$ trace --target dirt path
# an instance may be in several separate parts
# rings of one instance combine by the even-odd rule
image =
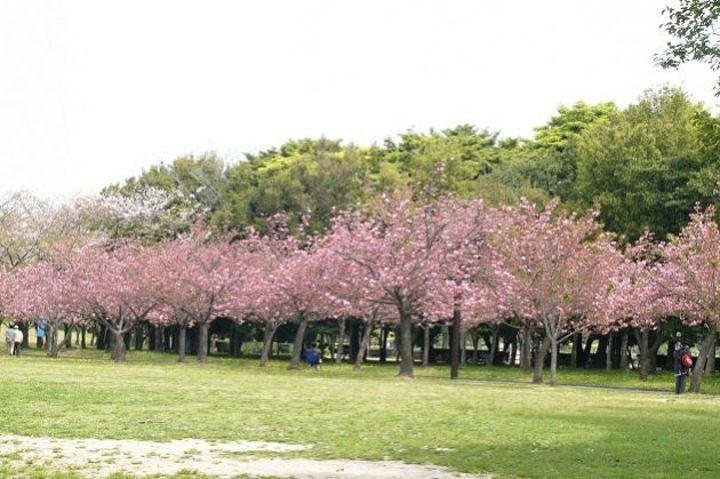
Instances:
[[[153,474],[172,474],[185,470],[192,470],[225,478],[230,478],[237,475],[292,477],[299,479],[393,479],[489,479],[489,475],[484,477],[459,474],[431,465],[412,465],[394,461],[371,462],[367,461],[339,460],[320,461],[316,460],[253,457],[252,452],[279,453],[305,450],[308,446],[263,442],[210,442],[199,440],[179,440],[163,443],[131,440],[65,439],[5,435],[0,437],[0,454],[5,462],[11,462],[20,467],[32,471],[32,464],[40,464],[53,471],[75,471],[90,479],[105,478],[113,472],[125,471],[140,477]]]

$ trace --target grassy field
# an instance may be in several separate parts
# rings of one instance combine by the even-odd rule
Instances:
[[[38,351],[31,350],[21,357],[0,356],[0,397],[2,408],[0,434],[70,438],[141,439],[159,441],[188,438],[217,441],[266,440],[313,446],[299,454],[306,458],[391,459],[414,463],[430,463],[469,473],[488,473],[498,478],[634,478],[717,477],[720,470],[716,444],[720,423],[720,397],[710,394],[677,396],[671,393],[674,379],[670,372],[659,373],[643,384],[634,372],[560,371],[558,387],[530,385],[530,376],[514,368],[463,367],[460,380],[450,381],[448,367],[416,368],[416,380],[398,379],[396,365],[369,365],[360,373],[353,373],[350,365],[323,364],[323,370],[286,371],[286,362],[272,362],[261,370],[256,361],[213,358],[206,364],[176,362],[173,355],[131,351],[125,363],[114,363],[99,351],[63,351],[61,359],[47,359]],[[61,477],[34,466],[32,478]],[[720,393],[716,379],[705,381],[705,392]],[[22,418],[19,422],[9,421],[10,416]]]

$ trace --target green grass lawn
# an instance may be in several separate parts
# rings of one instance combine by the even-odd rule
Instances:
[[[184,364],[177,363],[174,355],[130,352],[126,363],[114,363],[97,351],[63,351],[61,359],[47,359],[38,351],[29,351],[21,358],[0,355],[0,396],[3,418],[22,417],[20,422],[0,420],[0,433],[51,437],[164,440],[190,438],[222,441],[237,440],[268,440],[313,446],[299,454],[306,458],[391,459],[415,463],[430,463],[469,473],[488,473],[498,478],[635,478],[718,477],[720,465],[716,444],[720,423],[720,397],[710,394],[676,396],[672,393],[674,377],[667,371],[652,376],[649,382],[639,382],[636,372],[560,371],[558,387],[530,384],[531,376],[514,368],[463,367],[460,380],[450,381],[448,367],[416,368],[416,380],[397,379],[397,365],[370,364],[360,373],[353,373],[350,365],[323,364],[323,370],[286,371],[286,362],[272,362],[261,370],[256,361],[213,358],[206,364],[197,364],[192,357]],[[704,391],[720,392],[715,378],[704,381]]]

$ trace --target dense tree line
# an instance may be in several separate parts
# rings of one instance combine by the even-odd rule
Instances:
[[[375,203],[383,195],[405,192],[420,204],[446,196],[468,199],[481,198],[493,205],[516,204],[522,197],[542,206],[557,197],[567,209],[583,213],[597,209],[605,229],[618,234],[623,242],[634,241],[649,229],[660,239],[679,232],[697,203],[707,205],[716,202],[718,122],[703,105],[692,102],[682,90],[668,87],[644,92],[637,102],[622,110],[612,103],[564,105],[546,124],[538,127],[534,139],[500,138],[499,133],[464,125],[438,131],[404,133],[371,146],[343,145],[342,141],[324,138],[289,141],[282,146],[246,156],[246,160],[227,165],[214,154],[181,157],[169,164],[156,165],[125,182],[106,188],[106,192],[131,196],[151,186],[175,195],[176,208],[181,202],[226,231],[242,231],[251,226],[260,232],[268,232],[267,220],[280,212],[288,216],[292,228],[296,228],[308,217],[313,230],[326,231],[335,212],[355,205]]]

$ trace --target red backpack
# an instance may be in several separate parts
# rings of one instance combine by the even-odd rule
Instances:
[[[692,367],[693,363],[693,359],[691,355],[689,353],[685,352],[681,354],[681,362],[684,367],[688,368]]]

